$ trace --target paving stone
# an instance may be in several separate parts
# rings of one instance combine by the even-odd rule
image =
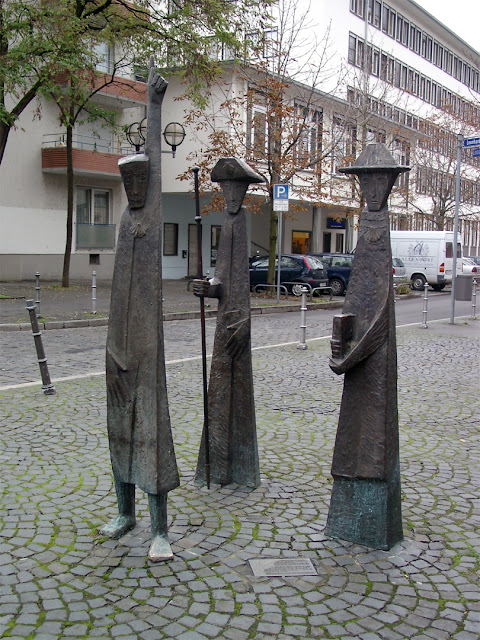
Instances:
[[[116,513],[106,432],[105,379],[99,376],[59,383],[57,397],[40,397],[33,386],[0,392],[0,460],[7,482],[0,500],[0,611],[7,619],[17,637],[44,640],[81,637],[156,640],[177,637],[186,640],[304,640],[329,635],[346,640],[475,640],[480,618],[475,558],[480,550],[475,502],[478,498],[478,472],[474,463],[480,456],[480,438],[474,415],[479,411],[478,387],[463,377],[457,386],[458,371],[474,370],[479,356],[479,337],[458,335],[435,324],[430,332],[402,328],[398,333],[400,433],[405,540],[387,553],[327,538],[323,534],[331,488],[330,468],[342,383],[328,368],[329,340],[311,342],[301,355],[285,347],[253,351],[262,483],[255,491],[235,486],[200,490],[192,484],[202,423],[200,393],[188,390],[201,388],[201,361],[191,360],[167,365],[170,410],[182,484],[169,494],[170,536],[176,555],[173,562],[155,565],[146,560],[150,535],[147,496],[137,491],[137,527],[119,541],[98,539],[97,529]],[[319,576],[269,579],[253,578],[246,562],[254,556],[293,558],[300,552],[313,560]],[[52,340],[58,333],[72,336],[51,348],[55,358],[71,368],[80,340],[93,348],[92,367],[103,368],[106,328],[46,331]],[[260,316],[257,346],[292,329],[280,313],[273,324]],[[176,333],[177,359],[186,356],[196,330],[180,321],[164,330]],[[20,333],[0,334],[0,349],[15,337],[13,366],[32,350]],[[291,394],[291,383],[299,367],[312,384],[300,394]],[[325,336],[330,327],[312,312],[312,329]],[[208,340],[213,338],[215,322],[208,319]],[[432,388],[424,385],[425,378],[438,381]]]

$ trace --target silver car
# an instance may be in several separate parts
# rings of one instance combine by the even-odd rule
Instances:
[[[408,280],[406,274],[406,269],[404,264],[402,260],[393,256],[392,260],[393,276],[393,280],[394,284],[399,285],[399,284],[408,283]]]

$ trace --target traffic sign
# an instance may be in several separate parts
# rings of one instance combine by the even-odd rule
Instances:
[[[287,184],[274,184],[273,187],[273,194],[274,200],[288,200],[289,198],[289,185]]]
[[[474,158],[479,157],[480,157],[480,148],[475,148],[473,151],[473,156]]]
[[[464,147],[475,147],[479,146],[480,148],[480,137],[474,137],[470,138],[465,138],[464,141]]]
[[[273,211],[288,211],[289,209],[289,201],[284,199],[283,200],[275,199],[274,198],[273,205]]]

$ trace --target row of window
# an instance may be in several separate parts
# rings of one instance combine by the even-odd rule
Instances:
[[[392,212],[390,215],[390,226],[391,230],[408,230],[427,231],[438,230],[438,226],[435,223],[433,216],[417,213],[413,215],[398,214]],[[462,234],[464,247],[477,248],[480,237],[480,225],[478,221],[461,219],[460,217],[458,231]],[[454,225],[454,220],[452,216],[445,219],[445,231],[453,231]]]
[[[297,161],[301,165],[306,166],[315,159],[321,149],[322,141],[323,113],[321,109],[312,109],[296,104],[296,120],[295,124],[296,130],[293,134],[298,137],[295,148]],[[266,158],[268,134],[267,128],[268,124],[266,106],[256,103],[249,111],[247,120],[249,133],[247,140],[247,147],[255,160]]]
[[[422,134],[418,138],[418,143],[420,147],[435,153],[450,157],[456,156],[457,142],[457,137],[454,133],[447,131],[443,128],[427,120],[425,120],[407,111],[397,108],[386,102],[368,95],[367,100],[367,108],[369,112],[389,120],[418,131]],[[347,91],[347,98],[349,103],[358,107],[362,106],[363,94],[359,90],[349,87]],[[462,161],[466,162],[473,165],[478,165],[480,159],[472,157],[471,149],[462,149]]]
[[[450,193],[453,201],[455,194],[455,176],[446,172],[427,167],[418,166],[416,170],[416,192],[423,195],[428,195],[438,193]],[[462,178],[460,182],[460,198],[462,202],[471,205],[480,206],[480,184],[472,180]]]
[[[354,34],[349,33],[348,62],[361,69],[365,68],[371,74],[398,88],[413,94],[420,99],[436,107],[450,110],[456,115],[463,118],[469,117],[473,112],[478,117],[480,110],[476,107],[450,90],[413,68],[380,49],[369,44],[365,47],[364,40]]]
[[[470,88],[478,92],[480,91],[480,79],[478,69],[454,53],[386,3],[381,0],[350,0],[350,11],[365,20],[365,8],[367,12],[367,18],[369,23],[384,33],[430,62]]]

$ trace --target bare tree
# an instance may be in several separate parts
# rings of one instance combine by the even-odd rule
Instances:
[[[324,107],[331,98],[322,89],[327,87],[333,92],[341,81],[341,72],[333,68],[329,52],[329,27],[325,28],[323,37],[319,39],[314,35],[316,31],[309,21],[308,10],[300,13],[294,0],[280,0],[278,7],[278,21],[262,31],[246,35],[256,53],[256,59],[243,64],[228,64],[224,66],[223,83],[216,86],[209,96],[208,105],[203,109],[193,109],[187,115],[187,121],[202,143],[200,149],[190,155],[189,160],[201,167],[205,191],[213,189],[206,178],[219,156],[234,155],[243,158],[266,179],[265,185],[257,185],[255,192],[258,197],[248,203],[259,211],[262,202],[266,205],[270,218],[268,283],[274,283],[278,217],[273,208],[273,186],[279,183],[290,183],[294,196],[293,212],[304,209],[306,204],[314,205],[321,202],[325,194],[321,179],[322,163],[331,153],[336,141],[324,125]],[[210,206],[216,209],[221,208],[222,196],[214,193]],[[188,170],[180,178],[191,179]]]

